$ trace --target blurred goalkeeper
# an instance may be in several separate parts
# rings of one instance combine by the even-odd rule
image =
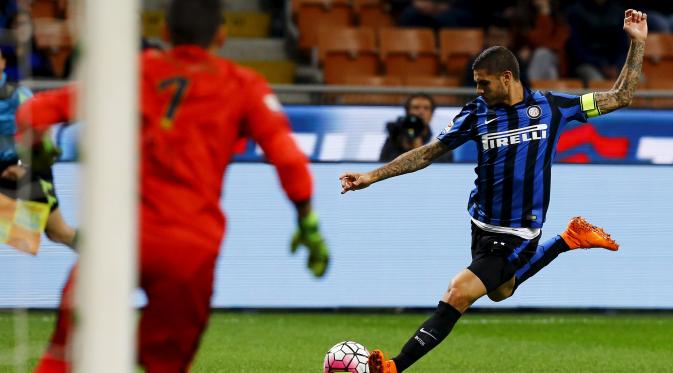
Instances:
[[[381,350],[373,350],[369,358],[370,373],[397,373],[406,370],[445,339],[465,311],[476,301],[486,295],[493,301],[501,301],[512,296],[517,288],[563,253],[580,248],[603,248],[614,251],[618,250],[618,244],[602,230],[580,217],[573,218],[564,232],[540,244],[541,231],[549,204],[552,162],[560,132],[571,121],[581,121],[628,106],[639,81],[647,33],[647,15],[629,8],[625,13],[623,28],[630,38],[631,43],[626,62],[612,89],[605,92],[588,93],[580,96],[551,92],[532,91],[521,84],[519,66],[514,54],[505,47],[495,46],[484,50],[475,60],[472,67],[479,97],[466,105],[434,142],[405,153],[386,165],[367,173],[345,173],[340,177],[343,193],[365,188],[376,182],[422,169],[446,152],[470,140],[477,142],[479,153],[475,186],[469,198],[468,209],[472,223],[471,264],[453,278],[433,314],[414,333],[395,357],[387,360]]]
[[[324,276],[328,261],[328,251],[318,227],[318,218],[311,208],[312,182],[307,160],[290,136],[289,124],[278,101],[265,81],[259,75],[209,53],[224,44],[220,0],[172,0],[168,6],[166,38],[175,46],[167,51],[146,51],[141,58],[141,136],[140,285],[147,294],[148,302],[142,313],[139,326],[139,360],[147,373],[175,373],[188,371],[209,315],[215,265],[225,230],[225,218],[220,208],[223,175],[239,143],[247,137],[254,139],[262,148],[267,158],[276,168],[284,191],[297,208],[298,228],[292,239],[292,252],[304,245],[308,250],[308,268],[316,276]],[[70,119],[73,115],[71,103],[76,93],[69,88],[36,95],[20,108],[19,123],[39,132],[53,123]],[[39,362],[37,372],[64,372],[69,370],[67,345],[71,340],[73,271],[64,289],[57,326],[48,349]]]

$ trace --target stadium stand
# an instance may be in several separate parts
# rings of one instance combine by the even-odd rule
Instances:
[[[537,89],[543,89],[558,90],[562,91],[567,90],[575,90],[584,88],[583,82],[578,79],[560,79],[558,80],[537,80],[531,81],[532,88]]]
[[[430,29],[413,29],[391,28],[384,28],[379,30],[380,52],[380,56],[384,66],[386,75],[403,77],[409,75],[437,75],[439,72],[439,65],[437,55],[435,33]]]
[[[299,35],[298,46],[300,50],[307,51],[317,46],[320,28],[326,27],[345,26],[351,25],[353,21],[353,10],[349,0],[297,0],[292,2],[294,12],[299,30]]]
[[[318,42],[319,59],[323,67],[325,84],[339,84],[344,82],[345,77],[356,75],[376,75],[379,71],[379,60],[377,50],[376,35],[373,29],[366,27],[353,28],[354,27],[324,29],[320,31]]]
[[[382,0],[353,0],[353,6],[359,26],[364,26],[377,28],[386,27],[391,27],[395,25],[395,23],[386,3]]]
[[[344,104],[349,104],[353,103],[362,104],[382,104],[397,105],[401,103],[405,95],[394,94],[378,93],[373,94],[369,93],[351,93],[339,95],[338,102]],[[400,76],[361,75],[349,76],[343,81],[345,85],[378,87],[387,86],[389,87],[402,86],[404,81]]]
[[[482,49],[484,36],[482,29],[468,29],[444,29],[439,32],[439,39],[440,45],[439,52],[441,62],[449,75],[459,77],[463,75],[466,67],[472,57],[479,53]]]

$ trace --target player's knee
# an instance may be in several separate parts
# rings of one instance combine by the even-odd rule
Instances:
[[[453,281],[448,291],[448,303],[452,305],[455,308],[462,311],[466,310],[476,299],[474,297],[468,290],[465,286],[458,282]]]

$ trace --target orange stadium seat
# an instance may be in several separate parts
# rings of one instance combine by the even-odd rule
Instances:
[[[651,33],[646,40],[645,57],[643,63],[643,69],[646,77],[652,79],[652,77],[659,78],[659,77],[670,76],[673,71],[673,35],[661,33]]]
[[[456,87],[460,86],[460,82],[458,78],[454,77],[440,76],[407,76],[404,81],[405,85],[412,87],[431,87],[435,88],[450,87]],[[433,94],[432,96],[437,105],[457,105],[462,103],[462,98],[454,95],[439,95]]]
[[[439,34],[440,42],[440,60],[445,67],[449,75],[459,77],[463,75],[469,62],[473,56],[477,55],[483,49],[483,30],[474,28],[467,28],[465,29],[442,29]]]
[[[673,109],[673,98],[642,98],[637,101],[643,104],[638,106],[644,106],[662,109]],[[645,84],[645,88],[649,90],[666,90],[673,91],[673,76],[669,75],[667,76],[669,77],[661,79],[651,79]]]
[[[55,18],[59,16],[58,4],[54,1],[46,0],[48,1],[41,0],[31,2],[30,7],[30,13],[33,18]]]
[[[348,94],[342,94],[339,99],[339,103],[350,104],[379,104],[398,105],[402,103],[404,96],[399,94],[373,93],[374,94],[356,93],[350,93]],[[381,86],[398,87],[403,85],[403,81],[401,77],[396,76],[359,75],[346,78],[343,84],[355,86],[365,86],[370,87]]]
[[[379,70],[379,62],[376,43],[376,36],[373,29],[364,27],[358,28],[348,27],[344,28],[338,28],[322,29],[319,35],[318,44],[319,59],[323,66],[325,84],[343,84],[346,77],[356,75],[376,75]]]
[[[396,76],[421,75],[437,75],[439,70],[439,66],[437,58],[436,45],[434,32],[430,29],[394,28],[383,28],[379,29],[380,51],[380,55],[385,67],[386,75]]]
[[[385,3],[381,0],[353,0],[353,5],[359,21],[359,25],[377,28],[394,26],[394,21]]]
[[[531,86],[536,89],[559,90],[561,91],[566,90],[575,90],[584,88],[582,80],[577,79],[561,79],[557,80],[535,80],[531,81]]]
[[[606,91],[611,89],[614,85],[615,81],[611,80],[593,80],[589,81],[588,86],[589,90],[594,91]]]
[[[296,10],[296,14],[297,26],[299,30],[299,40],[298,45],[300,49],[307,50],[317,46],[319,32],[321,28],[331,28],[339,26],[351,26],[353,17],[353,11],[349,0],[296,0],[292,2]]]

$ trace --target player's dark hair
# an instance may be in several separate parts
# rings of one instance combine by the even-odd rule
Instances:
[[[472,70],[485,69],[490,74],[500,75],[506,71],[510,71],[514,79],[518,81],[520,78],[520,71],[518,62],[514,54],[508,49],[502,46],[494,46],[483,50],[475,60],[472,66]]]
[[[223,22],[223,10],[219,0],[172,0],[168,6],[167,15],[167,23],[172,45],[197,45],[207,49],[211,44],[218,29]]]
[[[410,111],[411,104],[414,99],[421,98],[426,100],[430,102],[431,107],[431,111],[434,112],[436,107],[436,105],[434,99],[429,95],[425,93],[415,93],[407,97],[404,104],[405,114],[409,114],[409,109]]]

